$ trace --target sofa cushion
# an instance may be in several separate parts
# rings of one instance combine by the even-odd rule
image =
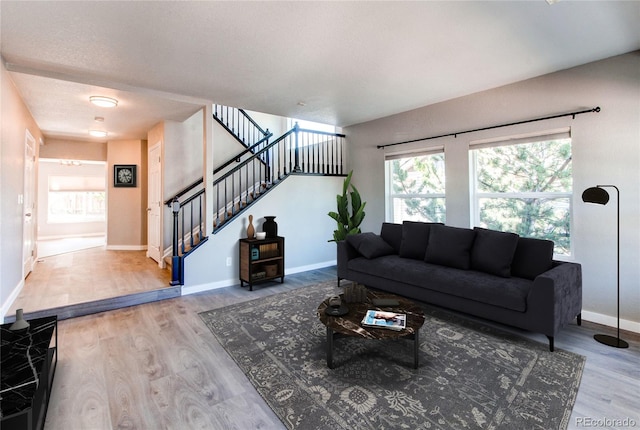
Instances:
[[[403,229],[402,224],[388,223],[383,223],[382,226],[380,235],[387,243],[393,247],[395,254],[399,254],[402,240],[402,233]]]
[[[402,283],[425,290],[421,300],[428,301],[429,294],[427,290],[431,290],[446,294],[494,306],[521,312],[526,311],[527,305],[526,300],[533,282],[522,278],[502,278],[487,273],[470,270],[462,270],[400,257],[396,255],[387,255],[371,261],[361,257],[350,260],[348,264],[348,270],[376,277],[379,281],[377,288],[385,289],[386,281],[393,281]]]
[[[552,241],[539,239],[520,237],[515,252],[511,267],[511,275],[531,280],[552,268],[554,244]]]
[[[507,278],[511,276],[511,264],[513,259],[519,236],[517,234],[497,231],[476,227],[474,227],[476,234],[471,253],[471,268],[480,271]]]
[[[404,221],[402,225],[402,239],[399,254],[401,257],[421,260],[424,259],[425,254],[430,235],[430,230],[432,226],[442,224],[410,221]]]
[[[395,249],[379,236],[370,232],[357,234],[349,235],[346,238],[347,242],[352,246],[362,255],[366,258],[369,259],[375,258],[386,255],[393,254]]]
[[[433,225],[429,234],[429,240],[424,259],[425,262],[466,270],[470,268],[470,254],[476,232],[470,229],[446,226],[442,225]]]

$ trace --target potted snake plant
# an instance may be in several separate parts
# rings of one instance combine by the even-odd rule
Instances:
[[[333,239],[329,240],[337,242],[345,239],[347,235],[361,233],[360,226],[364,218],[365,214],[364,210],[366,203],[362,201],[359,193],[357,189],[351,182],[352,175],[353,171],[351,171],[344,180],[343,185],[343,193],[336,196],[337,202],[337,212],[332,211],[327,214],[336,221],[338,229],[334,230]]]

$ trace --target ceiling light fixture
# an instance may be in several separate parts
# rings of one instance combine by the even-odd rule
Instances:
[[[104,122],[104,117],[97,116],[93,119],[97,122]]]
[[[94,137],[106,137],[108,133],[106,131],[98,130],[89,130],[89,134]]]
[[[98,106],[103,107],[109,108],[112,107],[116,107],[119,101],[113,98],[102,96],[90,96],[89,98],[91,103],[92,103]]]

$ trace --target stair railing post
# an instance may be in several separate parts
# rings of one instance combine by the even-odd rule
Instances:
[[[297,122],[296,122],[294,126],[295,137],[294,164],[294,172],[300,172],[301,170],[299,159],[299,126]]]
[[[181,284],[181,278],[182,280],[181,271],[182,273],[181,267],[182,263],[178,248],[179,224],[178,218],[180,209],[180,203],[177,197],[172,200],[171,207],[173,215],[173,241],[172,264],[172,276],[170,284],[172,286]]]

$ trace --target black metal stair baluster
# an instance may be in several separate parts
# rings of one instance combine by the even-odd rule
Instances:
[[[220,188],[219,184],[220,183],[216,184],[216,196],[215,205],[216,213],[215,211],[216,217],[215,221],[214,219],[215,227],[219,227],[220,223],[220,207],[219,202],[220,204],[219,186]]]
[[[181,223],[181,232],[180,236],[181,240],[181,254],[182,256],[185,252],[185,246],[184,239],[185,235],[184,216],[184,207],[181,207],[180,213]]]
[[[346,149],[344,143],[344,139],[343,137],[339,137],[340,142],[341,146],[341,151],[342,157],[341,162],[340,173],[341,175],[344,174],[345,152]]]
[[[190,247],[191,250],[194,246],[193,227],[193,201],[191,201],[189,207],[189,221],[190,219],[189,226]]]
[[[198,207],[199,211],[198,212],[198,241],[199,243],[202,239],[202,233],[204,229],[202,223],[202,216],[203,202],[202,195],[200,195],[198,199],[199,200]]]
[[[323,152],[322,161],[323,169],[322,167],[322,172],[323,174],[327,174],[327,153],[328,155],[327,146],[327,141],[324,141],[322,147]]]
[[[228,192],[227,187],[228,189],[227,181],[228,183],[228,178],[223,179],[224,189],[224,212],[223,214],[224,218],[224,222],[226,223],[228,219],[228,211],[227,207],[228,203]]]
[[[308,170],[309,159],[308,155],[309,147],[309,133],[304,132],[302,138],[303,141],[302,146],[302,172],[307,172]]]
[[[319,173],[318,164],[318,156],[319,158],[318,151],[318,146],[319,142],[318,139],[315,139],[313,149],[313,173]]]

